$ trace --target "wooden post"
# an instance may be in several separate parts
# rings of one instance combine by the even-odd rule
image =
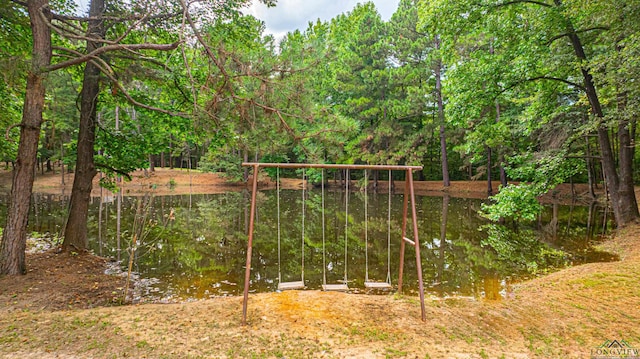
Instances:
[[[398,279],[398,292],[402,293],[403,282],[404,262],[405,251],[406,245],[405,246],[406,231],[408,211],[409,187],[408,177],[411,176],[411,170],[406,170],[405,186],[403,204],[402,232],[401,233],[400,255],[400,259]]]
[[[252,196],[250,214],[248,239],[246,261],[245,276],[244,291],[243,308],[242,325],[246,325],[248,294],[250,282],[251,261],[252,253],[252,247],[254,228],[254,224],[256,208],[256,202],[257,188],[259,165],[257,164],[253,164],[254,170],[252,186]]]
[[[423,282],[421,262],[420,247],[418,231],[417,220],[417,214],[415,200],[415,194],[413,182],[412,171],[411,169],[407,170],[411,201],[412,216],[412,220],[414,237],[414,243],[416,262],[416,268],[418,276],[419,293],[420,297],[421,307],[421,317],[422,321],[426,321],[426,315],[424,299],[424,286]]]

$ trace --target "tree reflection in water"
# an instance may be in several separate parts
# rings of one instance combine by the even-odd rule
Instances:
[[[511,283],[565,266],[584,262],[613,260],[610,255],[596,251],[591,247],[610,226],[606,211],[597,204],[582,206],[549,205],[534,224],[492,224],[477,215],[482,201],[475,199],[417,196],[417,203],[425,287],[433,296],[444,297],[458,295],[500,299]],[[146,294],[154,299],[175,297],[189,299],[241,294],[244,271],[249,205],[248,192],[229,192],[221,194],[184,195],[145,197],[123,196],[120,220],[122,243],[121,260],[124,269],[128,261],[128,247],[132,237],[138,201],[145,201],[146,214],[132,269],[151,285]],[[277,286],[276,191],[260,191],[258,198],[251,291],[275,291]],[[281,190],[282,275],[298,276],[300,271],[301,199],[299,191]],[[305,276],[307,288],[319,289],[322,282],[322,241],[321,194],[319,189],[311,189],[306,197],[305,240]],[[95,253],[118,259],[116,196],[92,199],[89,223],[91,248]],[[387,193],[369,193],[369,278],[385,279],[387,270]],[[344,259],[344,192],[328,191],[325,197],[327,278],[341,278]],[[363,292],[365,272],[363,193],[351,193],[349,212],[348,259],[350,286],[356,292]],[[31,232],[60,234],[65,216],[67,196],[35,194],[29,223]],[[392,195],[391,280],[397,282],[402,195]],[[407,261],[405,271],[406,294],[417,290],[415,263]],[[6,201],[1,201],[0,220],[6,216]]]

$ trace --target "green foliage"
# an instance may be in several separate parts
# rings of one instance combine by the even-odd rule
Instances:
[[[542,210],[542,206],[538,203],[537,196],[541,194],[539,187],[529,184],[521,184],[515,185],[511,184],[500,189],[499,193],[491,197],[492,204],[482,204],[481,215],[493,221],[497,221],[503,218],[511,219],[517,222],[524,221],[534,221]]]
[[[0,142],[0,161],[14,161],[16,157],[19,137],[19,128],[9,131],[7,141],[4,137],[8,128],[20,122],[22,111],[26,75],[28,64],[29,51],[31,44],[29,20],[24,11],[16,3],[5,0],[0,0],[0,44],[0,79],[0,100],[0,126],[3,138]]]
[[[108,174],[123,173],[129,173],[137,169],[146,167],[146,159],[147,149],[146,144],[142,135],[133,131],[111,131],[105,128],[101,128],[96,135],[96,147],[103,149],[95,158],[96,167]]]
[[[560,250],[551,248],[549,245],[539,240],[535,232],[529,229],[516,231],[511,230],[502,225],[490,224],[480,228],[487,233],[487,238],[481,242],[483,246],[488,246],[494,249],[498,255],[499,259],[504,261],[514,268],[524,269],[525,272],[533,275],[540,274],[543,267],[545,271],[566,266],[568,261],[567,254]]]
[[[241,181],[243,178],[243,170],[241,166],[242,158],[229,152],[219,151],[209,151],[207,155],[202,159],[199,165],[199,169],[209,172],[220,172],[227,179],[231,181]]]
[[[306,29],[289,32],[278,44],[272,36],[265,36],[265,23],[238,10],[245,1],[209,4],[211,8],[190,11],[203,41],[196,46],[187,41],[173,53],[142,49],[135,55],[118,51],[103,58],[121,85],[135,101],[181,114],[178,116],[132,106],[112,80],[102,76],[96,149],[98,166],[125,173],[146,166],[150,155],[168,154],[198,161],[202,170],[223,172],[231,179],[241,179],[243,158],[298,162],[424,164],[424,179],[438,180],[441,176],[438,108],[434,94],[436,69],[442,70],[445,130],[452,161],[452,179],[482,178],[488,172],[506,168],[510,179],[529,182],[541,193],[570,178],[586,179],[584,136],[592,134],[600,124],[585,115],[590,111],[580,80],[582,66],[591,69],[603,104],[607,128],[615,132],[621,120],[635,126],[639,105],[640,6],[606,0],[589,1],[573,0],[547,4],[493,1],[402,0],[389,21],[383,21],[372,3],[361,4],[327,22],[314,21]],[[19,122],[31,39],[28,17],[16,2],[0,0],[0,68],[4,82],[0,82],[0,126],[3,130]],[[76,98],[81,76],[81,65],[49,74],[40,158],[73,163],[77,112]],[[130,28],[131,22],[113,22],[106,37],[112,39],[125,34],[122,43],[170,43],[179,39],[177,19],[154,20]],[[578,61],[565,36],[569,22],[577,29],[587,52],[588,64]],[[0,159],[14,160],[19,130],[16,126],[8,135],[13,141],[0,141]],[[54,45],[82,52],[82,45],[54,33]],[[63,0],[50,3],[53,10],[66,14],[74,13],[74,2]],[[106,13],[115,16],[138,9],[125,4],[110,4]],[[115,106],[121,108],[120,133],[115,130]],[[487,150],[492,150],[492,168],[487,168]],[[318,174],[309,173],[315,183]]]
[[[583,161],[574,158],[566,159],[567,156],[558,151],[553,152],[549,152],[537,154],[536,158],[531,154],[516,155],[509,158],[510,165],[507,169],[509,176],[516,180],[532,182],[538,188],[540,193],[546,192],[575,175],[583,171]]]

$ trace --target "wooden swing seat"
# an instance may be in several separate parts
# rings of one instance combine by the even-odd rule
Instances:
[[[376,289],[390,289],[393,287],[387,282],[379,282],[365,281],[364,284],[365,288]]]
[[[348,285],[346,284],[323,284],[322,287],[323,291],[348,291],[349,289]]]
[[[303,281],[294,281],[290,282],[282,282],[278,284],[278,290],[282,291],[285,290],[291,290],[304,289],[305,285]]]

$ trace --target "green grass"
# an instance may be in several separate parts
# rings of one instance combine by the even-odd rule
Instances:
[[[392,348],[385,348],[385,358],[389,358],[406,357],[408,353],[404,351],[399,350]]]

